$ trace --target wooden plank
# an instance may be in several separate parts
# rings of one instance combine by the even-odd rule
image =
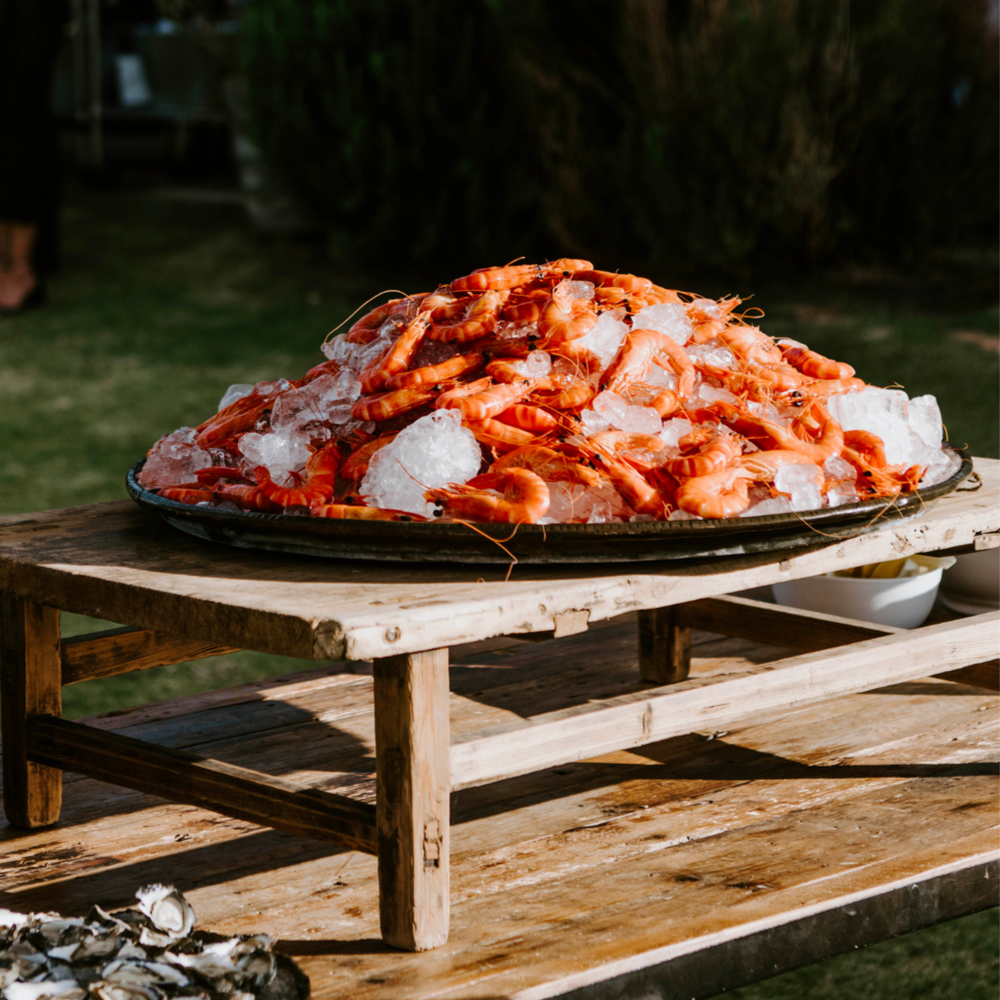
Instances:
[[[62,640],[60,646],[62,669],[62,683],[66,685],[127,672],[232,653],[240,651],[239,647],[224,646],[213,642],[190,639],[146,629],[124,627],[86,634]]]
[[[30,717],[42,714],[61,715],[61,682],[59,652],[59,610],[22,600],[5,593],[0,596],[0,701],[2,705],[4,808],[8,821],[15,826],[31,828],[53,824],[59,820],[62,797],[62,776],[60,771],[29,759],[24,745]]]
[[[662,685],[675,683],[689,676],[692,640],[691,628],[682,622],[677,610],[685,605],[638,611],[638,644],[640,677],[644,682]]]
[[[378,857],[380,922],[383,940],[398,948],[419,951],[437,947],[447,941],[449,924],[450,802],[448,732],[448,650],[442,649],[375,660],[374,671],[374,700],[376,747]]]
[[[818,534],[816,548],[729,558],[715,562],[632,564],[623,572],[621,566],[517,567],[505,582],[506,568],[309,560],[211,545],[185,536],[125,501],[64,512],[0,519],[0,587],[29,600],[44,600],[67,610],[102,616],[141,627],[302,658],[363,660],[484,639],[499,635],[554,631],[555,617],[571,611],[588,612],[590,623],[627,612],[665,606],[915,553],[967,544],[1000,528],[1000,462],[976,459],[985,486],[977,492],[955,492],[913,518],[886,523],[881,531],[831,544]]]
[[[293,782],[186,752],[168,749],[115,733],[111,733],[50,716],[29,718],[26,733],[28,759],[56,768],[72,770],[97,779],[183,803],[197,805],[238,818],[304,836],[340,844],[371,853],[375,851],[374,808],[351,799],[300,786]]]
[[[758,642],[773,643],[803,652],[817,651],[881,636],[905,633],[905,629],[762,602],[734,596],[726,596],[701,600],[676,606],[679,620],[694,628]],[[991,690],[1000,690],[997,659],[934,675],[953,682],[969,684]]]
[[[683,963],[683,983],[720,976],[730,990],[767,961],[824,958],[823,945],[837,948],[842,932],[855,944],[869,944],[868,900],[900,918],[903,930],[966,912],[953,906],[979,898],[970,879],[946,889],[960,872],[994,885],[974,863],[980,852],[995,850],[996,779],[983,769],[993,757],[996,699],[971,689],[943,698],[950,685],[925,681],[826,702],[710,740],[696,735],[459,794],[452,854],[452,933],[446,946],[430,954],[413,954],[379,947],[375,860],[358,854],[323,853],[314,845],[178,806],[134,798],[104,805],[106,787],[87,780],[88,797],[67,808],[65,828],[2,839],[9,872],[0,906],[85,913],[93,899],[128,904],[136,885],[182,876],[202,926],[224,933],[274,933],[312,976],[314,999],[530,998],[562,995],[568,990],[632,989],[631,974],[666,983],[676,963]],[[604,645],[580,643],[580,658],[605,660]],[[541,657],[550,650],[525,646],[518,655]],[[589,690],[600,695],[595,672]]]
[[[735,596],[702,599],[677,606],[678,619],[689,627],[749,640],[778,644],[802,652],[811,652],[901,632],[906,630],[822,613],[805,611],[789,607]]]
[[[456,789],[624,748],[638,746],[696,730],[709,730],[763,713],[790,708],[848,693],[866,690],[980,662],[995,651],[999,613],[993,612],[955,623],[947,623],[782,660],[745,671],[742,676],[701,681],[696,679],[681,682],[660,693],[655,690],[626,695],[595,705],[557,711],[495,729],[460,735],[451,748],[451,781]]]

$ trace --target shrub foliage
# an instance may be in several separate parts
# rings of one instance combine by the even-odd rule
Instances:
[[[986,0],[565,0],[254,0],[245,14],[246,54],[255,127],[271,167],[329,231],[335,256],[355,264],[432,262],[438,266],[570,253],[620,265],[731,269],[778,261],[821,262],[839,255],[910,255],[928,246],[988,241],[997,236],[997,54]]]

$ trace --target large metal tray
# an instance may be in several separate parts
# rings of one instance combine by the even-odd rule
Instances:
[[[144,508],[155,512],[174,527],[196,537],[239,547],[287,552],[330,558],[415,562],[509,563],[512,558],[521,563],[567,564],[694,559],[737,555],[835,542],[877,530],[895,519],[919,515],[938,498],[958,487],[973,471],[972,462],[960,449],[952,449],[963,459],[960,469],[945,482],[890,501],[870,500],[834,508],[740,519],[581,525],[476,524],[475,529],[461,523],[342,520],[224,510],[188,505],[160,497],[140,486],[136,478],[145,460],[138,461],[127,474],[127,488],[131,497]]]

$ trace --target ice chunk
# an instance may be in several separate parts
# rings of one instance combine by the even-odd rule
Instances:
[[[662,420],[656,410],[651,407],[628,405],[619,426],[621,430],[633,433],[652,434],[658,434],[662,426]]]
[[[670,521],[677,521],[700,520],[704,519],[699,516],[680,509],[678,509],[671,512],[668,519]]]
[[[150,451],[144,466],[138,477],[140,485],[147,489],[161,488],[180,485],[195,481],[197,471],[214,464],[209,452],[201,449],[194,443],[198,433],[195,428],[183,427],[160,438]]]
[[[265,397],[283,394],[291,388],[291,383],[286,379],[282,378],[274,381],[265,381],[257,383],[254,387],[258,394]]]
[[[695,391],[684,403],[685,409],[697,409],[709,406],[712,402],[736,402],[737,398],[734,394],[723,388],[716,388],[704,382],[697,386]]]
[[[580,412],[580,417],[585,433],[590,434],[600,433],[611,429],[611,425],[604,415],[598,413],[592,409],[588,408]]]
[[[825,461],[822,469],[827,480],[848,480],[852,482],[856,479],[856,471],[853,465],[837,454],[832,454]]]
[[[777,491],[790,496],[792,510],[797,511],[813,510],[823,507],[823,501],[821,489],[824,482],[823,470],[813,464],[791,464],[779,466],[774,479],[774,486]]]
[[[735,356],[730,349],[713,340],[705,343],[692,345],[686,348],[686,352],[692,360],[701,360],[713,366],[721,368],[733,369],[737,366]]]
[[[845,431],[854,430],[864,430],[875,434],[883,440],[888,465],[908,464],[912,451],[912,440],[907,418],[907,395],[904,391],[867,387],[862,390],[832,397],[826,402],[829,412]]]
[[[645,307],[633,317],[633,329],[649,329],[666,334],[682,346],[687,343],[693,331],[693,326],[687,315],[686,308],[682,303],[657,303]]]
[[[859,499],[854,481],[845,481],[837,484],[829,489],[826,495],[827,504],[830,508],[857,502]]]
[[[587,281],[581,281],[565,280],[560,283],[558,287],[566,290],[571,299],[586,300],[588,301],[594,298],[595,292],[595,287],[594,283]]]
[[[621,498],[611,486],[602,486],[592,490],[580,484],[559,481],[547,483],[550,495],[550,503],[545,516],[538,523],[545,524],[568,523],[605,523],[619,518],[626,511]]]
[[[765,499],[750,506],[740,513],[741,518],[788,513],[794,509],[791,500],[784,496]]]
[[[292,473],[301,471],[310,457],[310,435],[291,431],[289,432],[273,432],[265,434],[252,433],[244,434],[239,441],[239,449],[250,467],[264,466],[275,483],[284,486],[292,485],[293,481]]]
[[[935,449],[940,449],[943,436],[941,413],[934,395],[924,395],[907,401],[907,421],[911,429],[917,436],[923,444]]]
[[[546,376],[552,371],[553,365],[552,357],[547,352],[539,350],[529,353],[525,360],[511,360],[507,362],[515,372],[524,377],[533,378],[542,378]],[[576,373],[576,368],[571,366],[570,370]]]
[[[479,472],[482,459],[481,448],[470,430],[462,427],[460,414],[455,410],[442,409],[423,417],[401,431],[394,441],[376,453],[358,491],[374,506],[402,510],[427,516],[432,514],[435,505],[424,500],[423,493],[430,488],[437,488],[452,484],[463,484]]]
[[[596,324],[585,336],[576,339],[574,343],[595,355],[600,361],[602,369],[606,369],[612,362],[629,330],[628,326],[618,318],[614,313],[609,311],[601,314]]]
[[[669,449],[677,449],[679,440],[692,431],[693,426],[690,420],[683,417],[674,417],[663,422],[662,430],[659,436]]]
[[[617,394],[611,391],[604,391],[597,394],[594,398],[591,405],[592,409],[606,420],[610,426],[620,428],[629,407],[625,400]]]
[[[235,401],[248,395],[254,390],[253,384],[233,384],[227,390],[220,401],[218,408],[219,412]]]
[[[919,458],[914,464],[926,465],[927,467],[919,484],[921,488],[935,485],[949,478],[957,472],[961,465],[961,458],[953,451],[946,451],[939,449],[928,449],[924,456],[929,460],[925,462]]]

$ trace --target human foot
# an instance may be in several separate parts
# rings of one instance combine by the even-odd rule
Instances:
[[[0,270],[0,310],[7,311],[15,311],[25,306],[39,287],[39,280],[37,275],[30,266],[23,265],[15,266]]]

